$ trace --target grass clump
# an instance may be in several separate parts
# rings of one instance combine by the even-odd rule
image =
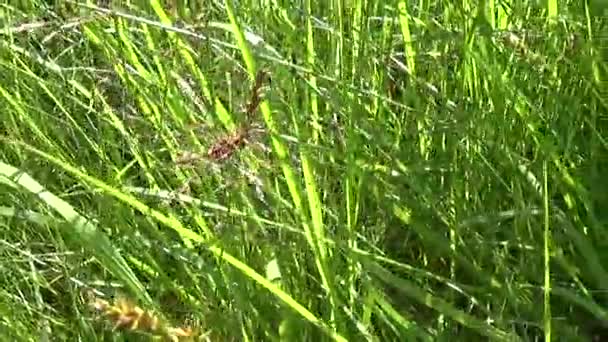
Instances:
[[[1,5],[0,38],[0,187],[0,268],[0,336],[12,340],[72,340],[160,338],[171,340],[500,340],[590,340],[606,334],[608,274],[606,270],[606,157],[604,24],[601,9],[572,3],[522,4],[488,1],[483,4],[436,2],[377,1],[303,1],[297,6],[251,2],[139,2],[99,4],[68,2],[52,6],[42,2]],[[98,324],[102,318],[87,308],[91,301],[83,293],[98,293],[93,303],[111,324]],[[126,299],[115,302],[98,299],[121,293]]]

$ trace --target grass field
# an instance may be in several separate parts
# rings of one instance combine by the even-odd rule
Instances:
[[[608,335],[608,161],[607,33],[603,2],[555,1],[428,1],[335,0],[319,1],[150,1],[113,2],[108,8],[77,2],[10,1],[0,6],[0,340],[9,341],[285,341],[592,341]]]

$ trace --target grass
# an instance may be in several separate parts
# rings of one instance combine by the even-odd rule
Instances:
[[[155,0],[105,8],[83,3],[11,2],[0,7],[0,245],[0,335],[3,340],[148,340],[154,336],[170,340],[251,341],[264,340],[409,341],[413,340],[588,341],[605,334],[608,322],[607,185],[602,179],[608,170],[605,27],[602,5],[552,1],[524,5],[508,2],[390,1],[303,1],[291,6],[278,1],[162,2]],[[256,133],[231,136],[244,144],[225,161],[209,160],[204,152],[245,122],[253,113]],[[251,114],[242,109],[255,100],[254,79],[263,70],[271,76],[259,90],[262,100]],[[194,156],[194,162],[179,163],[184,155]]]

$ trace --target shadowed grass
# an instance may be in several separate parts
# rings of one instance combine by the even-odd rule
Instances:
[[[500,340],[588,340],[606,333],[608,274],[606,270],[606,154],[604,20],[590,8],[552,1],[546,3],[418,1],[303,1],[288,6],[275,2],[163,2],[157,0],[104,7],[67,2],[53,6],[40,2],[2,5],[0,44],[0,161],[0,274],[0,336],[12,340],[129,338],[135,329],[115,331],[89,310],[82,292],[94,292],[98,298],[124,296],[141,302],[130,311],[147,313],[149,329],[155,331],[153,310],[173,326],[192,326],[208,340]],[[229,160],[199,157],[252,115],[255,126]],[[268,73],[258,113],[246,113],[253,83],[260,69]],[[188,163],[180,163],[184,155],[197,156]]]

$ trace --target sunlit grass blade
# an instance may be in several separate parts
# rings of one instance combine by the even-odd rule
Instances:
[[[196,78],[207,101],[214,105],[215,113],[218,118],[227,129],[232,130],[236,127],[236,125],[232,116],[225,107],[218,97],[213,97],[212,95],[210,82],[197,65],[188,45],[174,32],[167,31],[167,35],[172,39],[177,46],[180,54],[190,71]],[[158,0],[152,0],[150,2],[155,13],[160,19],[163,24],[170,26],[172,23]]]
[[[0,340],[131,340],[132,326],[111,330],[84,306],[83,287],[100,297],[124,294],[141,303],[127,308],[137,316],[153,307],[174,326],[200,328],[195,340],[225,341],[290,340],[390,341],[413,340],[593,340],[606,335],[607,239],[608,206],[606,101],[604,4],[531,3],[508,1],[301,1],[299,7],[284,1],[171,2],[153,1],[98,4],[73,1],[51,6],[37,0],[4,5],[0,20],[0,154],[0,258]],[[212,157],[217,145],[234,152],[220,162]],[[3,176],[19,170],[35,179]],[[152,318],[142,324],[158,333]]]
[[[35,195],[48,206],[53,209],[66,220],[67,226],[73,230],[63,232],[71,241],[78,244],[86,251],[90,251],[92,255],[99,259],[102,265],[128,286],[134,295],[152,305],[154,304],[152,300],[141,283],[130,268],[121,255],[112,245],[108,238],[100,231],[92,221],[81,215],[68,203],[47,190],[44,187],[25,172],[5,163],[0,162],[0,175],[19,185],[23,189]]]
[[[84,182],[114,197],[124,203],[133,207],[145,215],[148,215],[162,224],[174,230],[182,237],[183,241],[188,247],[193,248],[195,243],[204,246],[217,257],[225,261],[268,290],[312,324],[316,325],[337,341],[346,341],[346,339],[336,332],[326,326],[323,322],[307,309],[295,300],[271,281],[262,276],[249,266],[228,253],[218,246],[209,244],[205,244],[205,239],[195,232],[185,227],[173,215],[167,216],[160,212],[149,207],[134,197],[110,186],[101,181],[90,176],[79,170],[75,167],[64,163],[50,155],[44,152],[27,145],[21,146],[31,152],[63,169]],[[67,210],[70,208],[65,206],[64,202],[57,202],[62,210]],[[67,211],[69,215],[79,219],[81,218],[74,213]],[[10,171],[13,169],[6,169]]]
[[[544,270],[545,268],[544,277],[544,286],[543,290],[544,294],[543,302],[544,306],[544,325],[545,341],[550,342],[552,333],[551,324],[552,317],[550,300],[551,298],[551,288],[552,288],[550,263],[552,244],[550,225],[550,214],[549,210],[547,165],[545,161],[543,165],[543,187],[544,209],[545,212],[544,217]]]
[[[308,241],[315,255],[315,261],[325,289],[330,297],[332,303],[334,297],[333,288],[328,277],[327,260],[327,250],[323,243],[324,231],[322,220],[321,207],[318,194],[315,183],[314,172],[305,154],[300,155],[311,212],[313,229],[311,229],[303,204],[299,182],[292,168],[288,163],[286,159],[286,147],[275,137],[271,137],[273,141],[274,150],[277,155],[287,182],[293,202],[297,209],[302,220],[302,224],[305,230]],[[237,42],[251,76],[253,79],[257,71],[256,63],[252,55],[232,9],[232,4],[227,4],[226,8]],[[267,101],[263,101],[260,106],[268,127],[269,127],[271,132],[275,132],[270,107]],[[314,54],[314,48],[309,45],[309,49],[313,49],[312,53]],[[333,319],[333,307],[332,309],[332,321]]]

